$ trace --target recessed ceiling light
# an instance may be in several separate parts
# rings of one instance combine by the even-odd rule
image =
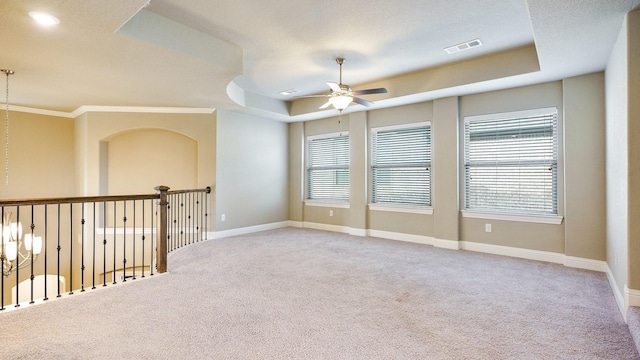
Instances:
[[[477,47],[482,45],[482,42],[478,39],[474,39],[476,40],[471,40],[463,43],[448,47],[444,49],[448,54],[452,54],[461,51],[467,50],[473,48],[473,47]]]
[[[42,12],[35,11],[31,11],[30,13],[29,11],[29,16],[33,18],[38,24],[45,26],[51,26],[56,25],[60,23],[60,20],[54,16],[50,14]]]
[[[292,89],[291,89],[279,92],[279,94],[284,95],[290,95],[296,93],[300,92],[298,91],[300,90],[294,88]]]

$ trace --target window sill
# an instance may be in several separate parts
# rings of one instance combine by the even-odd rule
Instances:
[[[333,202],[329,201],[313,200],[305,200],[304,204],[307,206],[323,207],[342,208],[348,209],[351,205],[347,202]]]
[[[376,211],[394,212],[407,213],[420,214],[433,215],[433,207],[420,207],[404,206],[396,205],[398,206],[391,205],[369,204],[369,210]]]
[[[557,225],[561,224],[563,220],[563,216],[555,215],[530,215],[508,214],[496,213],[478,212],[465,210],[461,210],[462,216],[465,218],[476,218],[481,219],[500,220],[522,222],[538,223],[547,224],[552,224]]]

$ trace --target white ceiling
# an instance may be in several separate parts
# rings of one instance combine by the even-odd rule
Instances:
[[[10,78],[10,101],[12,105],[68,112],[85,105],[164,107],[229,108],[286,121],[292,121],[336,115],[333,110],[290,116],[288,100],[296,96],[328,92],[326,81],[339,81],[335,57],[344,57],[343,82],[354,86],[381,83],[389,89],[389,96],[374,99],[378,107],[554,80],[604,70],[626,13],[640,5],[640,0],[455,0],[367,0],[295,0],[223,0],[150,0],[120,0],[98,1],[74,0],[0,0],[0,68],[11,69],[17,73]],[[534,47],[539,69],[518,74],[489,76],[465,83],[421,90],[394,91],[394,86],[402,86],[402,75],[446,67],[464,60],[480,59],[528,46]],[[28,11],[47,11],[59,18],[62,23],[52,28],[39,27],[29,18]],[[483,46],[448,56],[443,48],[477,38],[483,42]],[[277,93],[294,88],[301,91],[293,96],[282,96]],[[364,110],[358,104],[347,111]],[[319,107],[324,99],[315,99]]]

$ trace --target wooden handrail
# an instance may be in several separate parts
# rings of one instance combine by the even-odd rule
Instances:
[[[71,197],[51,198],[16,199],[0,200],[0,206],[14,206],[35,205],[56,204],[60,204],[100,202],[131,200],[136,200],[159,199],[159,194],[142,194],[140,195],[122,195],[100,196]]]
[[[199,189],[179,190],[168,190],[167,193],[168,195],[175,194],[190,193],[194,193],[203,192],[208,194],[211,193],[211,187],[207,186],[209,187],[207,187],[203,189]]]
[[[15,206],[34,205],[57,204],[84,203],[110,201],[137,200],[159,199],[161,194],[157,193],[155,194],[121,195],[95,196],[68,197],[50,198],[38,198],[16,199],[8,199],[0,200],[0,206]],[[173,190],[167,191],[167,194],[197,193],[200,192],[209,194],[211,191],[211,187],[207,187],[203,189]]]

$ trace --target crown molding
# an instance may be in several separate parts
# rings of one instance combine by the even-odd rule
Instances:
[[[9,105],[9,110],[12,111],[28,113],[43,115],[59,117],[71,118],[75,117],[71,114],[73,113],[58,111],[43,109],[27,107],[11,105]]]
[[[11,111],[67,118],[75,118],[88,112],[109,112],[132,113],[156,113],[179,114],[211,114],[215,112],[217,108],[198,108],[176,107],[148,107],[126,106],[104,106],[84,105],[71,112],[67,112],[43,109],[20,106],[13,105],[9,105],[9,110]]]
[[[74,118],[88,112],[110,112],[133,113],[165,113],[198,114],[210,114],[216,111],[216,108],[198,108],[176,107],[149,107],[127,106],[108,106],[86,105],[82,105],[72,112],[70,113]]]

